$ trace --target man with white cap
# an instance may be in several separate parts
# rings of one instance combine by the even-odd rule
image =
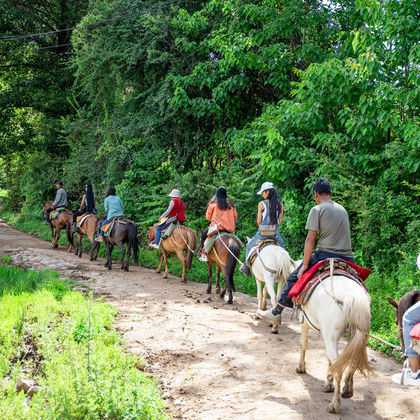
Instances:
[[[247,278],[250,274],[250,268],[246,263],[250,250],[258,244],[262,240],[270,238],[274,239],[278,242],[280,246],[284,248],[284,243],[279,231],[279,227],[282,223],[284,206],[280,203],[277,192],[272,182],[264,182],[257,194],[262,196],[264,200],[260,201],[258,205],[257,223],[259,227],[257,232],[251,240],[247,243],[246,248],[245,263],[241,266],[240,270]]]
[[[181,224],[185,224],[185,205],[180,198],[180,191],[177,189],[173,189],[168,196],[172,198],[170,202],[168,207],[162,215],[160,216],[159,221],[163,221],[156,228],[156,237],[154,241],[149,244],[149,248],[159,249],[159,244],[161,236],[162,231],[168,227],[172,223],[178,222]]]

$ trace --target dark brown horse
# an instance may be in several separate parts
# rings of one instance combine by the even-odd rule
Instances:
[[[160,242],[160,248],[162,255],[156,272],[160,273],[161,271],[162,262],[164,261],[165,267],[164,278],[167,278],[168,272],[167,258],[168,254],[176,254],[182,264],[183,268],[181,279],[185,282],[186,280],[186,271],[191,269],[193,255],[194,255],[196,246],[197,238],[194,230],[181,225],[178,225],[168,238],[162,238]],[[156,227],[158,224],[153,225],[155,226],[145,228],[149,231],[149,243],[155,239],[156,235]]]
[[[69,210],[65,210],[60,212],[58,216],[54,219],[51,218],[51,223],[50,227],[51,235],[52,240],[51,245],[52,248],[57,248],[60,237],[61,230],[66,229],[67,238],[69,243],[68,252],[71,252],[72,248],[74,244],[73,239],[73,235],[70,231],[72,224],[72,212]],[[46,210],[52,206],[53,202],[52,201],[44,202],[44,217],[46,217]],[[50,212],[50,217],[52,216],[54,212]]]
[[[76,250],[75,255],[82,256],[82,239],[84,235],[87,235],[92,245],[90,256],[90,261],[96,260],[97,258],[100,246],[100,243],[95,241],[95,236],[99,219],[96,215],[89,214],[83,222],[83,224],[78,228],[77,232],[78,242],[76,246]]]
[[[393,298],[389,297],[386,298],[391,305],[396,309],[396,316],[395,321],[398,327],[398,334],[403,351],[405,350],[404,344],[403,333],[403,317],[405,312],[412,306],[417,302],[420,301],[420,290],[413,290],[403,295],[399,302],[395,301]]]
[[[129,271],[130,258],[131,254],[131,249],[133,249],[134,258],[134,262],[137,267],[138,263],[138,250],[137,227],[133,221],[123,218],[119,218],[114,225],[110,236],[105,236],[104,238],[107,249],[108,258],[104,266],[111,270],[112,268],[112,259],[111,254],[115,245],[121,250],[121,260],[120,258],[121,270]],[[107,216],[103,216],[97,224],[97,234],[99,236],[100,228]],[[127,252],[127,261],[124,263],[124,257]],[[127,251],[124,245],[127,244]]]
[[[240,245],[232,236],[224,235],[217,238],[212,248],[207,256],[208,260],[207,262],[208,270],[208,284],[207,293],[211,294],[212,284],[212,268],[213,264],[216,264],[216,293],[220,294],[220,298],[224,298],[227,289],[229,294],[228,303],[233,304],[233,291],[235,291],[234,281],[233,277],[240,251]],[[225,278],[225,287],[220,293],[219,279],[220,272],[221,270]]]

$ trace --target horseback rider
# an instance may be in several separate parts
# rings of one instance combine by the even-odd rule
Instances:
[[[261,195],[265,200],[260,201],[258,205],[257,223],[259,227],[257,232],[251,240],[246,245],[245,263],[241,266],[240,271],[248,278],[250,274],[250,269],[247,264],[247,260],[250,250],[258,244],[262,240],[270,238],[275,239],[282,248],[285,248],[284,243],[279,231],[279,227],[282,223],[284,207],[278,198],[278,194],[272,182],[264,182],[257,194]],[[264,235],[264,226],[276,232],[274,235]]]
[[[280,316],[285,307],[293,308],[293,303],[289,295],[289,293],[296,281],[300,279],[304,273],[318,262],[330,258],[339,258],[354,263],[353,254],[351,243],[349,218],[345,208],[331,199],[332,193],[330,182],[325,178],[320,178],[314,181],[312,188],[315,201],[317,205],[312,208],[307,219],[306,228],[308,231],[305,242],[303,262],[289,276],[285,287],[281,294],[276,307],[266,311],[258,310],[257,315],[263,319],[270,322],[276,321],[279,322],[281,318]],[[318,236],[318,248],[313,252],[313,251]]]
[[[73,224],[72,233],[77,232],[78,228],[77,223],[77,217],[82,215],[86,213],[92,214],[96,214],[95,203],[95,196],[93,193],[92,186],[89,182],[85,186],[85,194],[83,194],[82,200],[79,209],[73,213]]]
[[[55,182],[55,186],[57,190],[54,202],[53,202],[52,206],[46,209],[46,213],[44,225],[50,225],[51,227],[51,222],[50,213],[56,209],[59,208],[67,208],[68,206],[67,194],[63,187],[63,182],[58,180],[56,181]]]
[[[107,191],[105,200],[104,201],[104,208],[107,213],[107,217],[100,227],[102,227],[106,225],[112,221],[116,217],[124,217],[123,208],[123,204],[119,196],[116,195],[116,191],[114,187],[109,187]],[[99,236],[94,240],[98,242],[103,242],[103,238],[105,233],[101,228]]]
[[[203,249],[205,240],[209,234],[209,230],[212,231],[235,233],[235,225],[238,215],[232,201],[227,197],[227,193],[225,187],[219,187],[209,203],[206,213],[206,219],[211,223],[209,227],[203,231],[200,241],[199,261],[207,261],[207,257],[205,254]]]
[[[168,196],[172,198],[167,208],[164,213],[163,212],[159,219],[160,224],[156,228],[156,236],[154,241],[149,244],[149,249],[156,248],[154,249],[159,249],[159,245],[161,237],[162,231],[168,227],[172,223],[178,223],[182,225],[185,223],[185,206],[184,202],[180,198],[180,191],[177,189],[173,189]]]

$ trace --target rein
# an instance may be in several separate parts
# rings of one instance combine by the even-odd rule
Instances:
[[[226,245],[223,241],[222,239],[221,242],[229,252],[237,261],[241,266],[242,266],[246,265],[240,261]],[[218,239],[221,239],[221,237],[219,229],[217,228],[218,235]],[[220,262],[220,259],[219,260]]]
[[[277,274],[277,271],[269,268],[266,266],[260,254],[259,248],[257,248],[257,255],[259,258],[261,262],[264,269],[269,272],[273,274]]]
[[[193,249],[192,250],[185,238],[182,232],[181,226],[179,225],[175,228],[178,229],[179,229],[180,234],[184,242],[189,250],[195,255],[197,254]]]

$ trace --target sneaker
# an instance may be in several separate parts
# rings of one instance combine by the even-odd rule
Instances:
[[[95,241],[101,243],[103,242],[103,237],[101,236],[97,236],[99,237],[95,238]]]
[[[272,323],[280,323],[281,319],[281,313],[274,315],[272,311],[273,311],[273,309],[267,310],[264,311],[259,309],[258,311],[257,309],[256,315],[261,319],[267,322]]]
[[[250,275],[250,268],[246,265],[241,265],[240,270],[246,277],[249,277]]]
[[[149,249],[159,249],[159,245],[158,245],[153,242],[152,241],[149,245]]]
[[[47,221],[44,221],[43,224],[47,226],[51,226],[51,223]]]
[[[402,371],[399,373],[393,375],[392,377],[392,381],[397,384],[407,386],[416,386],[420,387],[420,370],[419,370],[415,373],[413,372],[409,366],[405,367],[403,367]]]
[[[199,255],[199,261],[206,262],[208,261],[208,259],[205,253],[203,252],[202,251]]]
[[[70,231],[70,232],[75,233],[78,231],[78,227],[76,226],[74,226]]]

